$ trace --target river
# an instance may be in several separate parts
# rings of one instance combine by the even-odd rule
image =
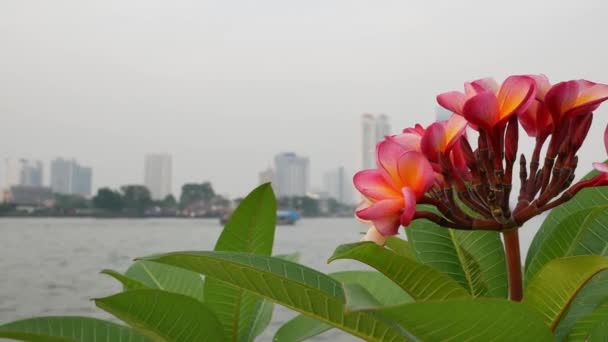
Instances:
[[[121,291],[121,286],[114,280],[98,272],[103,269],[108,268],[124,272],[135,257],[156,253],[183,250],[211,250],[221,230],[218,220],[178,219],[56,219],[2,218],[0,224],[0,323],[37,315],[82,315],[106,318],[111,317],[94,306],[90,299],[108,295]],[[338,244],[357,241],[366,227],[353,219],[303,219],[294,226],[277,226],[274,254],[291,253],[297,251],[301,253],[300,262],[323,272],[351,269],[363,269],[362,264],[341,260],[329,265],[325,262]],[[279,308],[275,313],[271,326],[259,340],[268,342],[279,326],[294,315],[289,309]],[[334,330],[320,336],[317,340],[350,341],[354,338]],[[524,256],[535,229],[523,229],[522,252]]]

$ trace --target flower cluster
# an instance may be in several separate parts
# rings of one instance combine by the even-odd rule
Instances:
[[[501,85],[489,78],[464,83],[464,92],[453,91],[438,95],[437,100],[440,105],[454,113],[449,120],[435,122],[426,128],[420,125],[406,129],[400,134],[387,137],[377,145],[377,169],[359,171],[354,177],[354,184],[366,201],[355,211],[358,218],[372,222],[377,232],[382,236],[395,235],[401,225],[408,226],[414,219],[427,219],[449,228],[468,230],[489,230],[502,231],[518,227],[531,218],[565,202],[583,188],[608,184],[608,165],[595,162],[594,167],[601,173],[591,179],[572,184],[578,159],[577,154],[590,128],[594,112],[603,101],[608,100],[608,86],[584,80],[572,80],[552,85],[544,75],[509,76]],[[518,155],[519,124],[536,142],[530,158],[519,156],[519,175],[521,186],[514,209],[510,204],[514,164]],[[608,154],[608,127],[605,136],[605,143]],[[471,127],[474,133],[467,136],[466,127]],[[475,140],[477,144],[475,149],[470,142]],[[541,161],[542,150],[545,154]]]

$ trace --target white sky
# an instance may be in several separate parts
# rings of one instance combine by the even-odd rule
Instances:
[[[607,1],[366,1],[358,0],[156,1],[152,0],[52,1],[4,0],[0,4],[0,158],[21,157],[41,159],[47,162],[55,156],[73,157],[94,168],[94,187],[143,182],[143,155],[148,152],[167,152],[173,155],[174,189],[188,181],[212,181],[217,191],[238,197],[257,184],[257,173],[268,166],[277,152],[292,151],[311,157],[312,183],[320,186],[322,171],[341,165],[354,172],[359,166],[359,119],[362,112],[388,113],[395,131],[418,121],[427,124],[434,118],[436,93],[461,88],[463,81],[490,75],[502,80],[507,74],[544,73],[553,81],[582,77],[608,84]],[[608,110],[599,111],[580,164],[582,169],[606,157],[601,138]]]

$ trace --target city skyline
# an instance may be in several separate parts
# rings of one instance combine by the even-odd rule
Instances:
[[[436,94],[462,88],[462,81],[491,76],[500,81],[510,74],[545,73],[552,81],[583,78],[608,84],[608,49],[602,44],[593,44],[591,32],[601,32],[608,3],[593,0],[575,8],[572,3],[540,1],[533,3],[515,0],[512,5],[495,12],[491,4],[470,1],[419,3],[388,0],[379,5],[360,0],[327,2],[313,1],[291,3],[267,0],[234,6],[218,1],[201,2],[181,1],[179,6],[150,6],[147,2],[110,0],[93,4],[64,0],[57,3],[8,1],[1,12],[3,53],[0,65],[0,118],[0,158],[40,159],[47,165],[57,155],[71,156],[95,169],[94,187],[142,183],[141,156],[150,151],[166,151],[174,157],[174,193],[179,190],[175,184],[207,180],[234,198],[245,194],[257,184],[257,173],[272,162],[272,156],[281,151],[296,151],[311,158],[311,185],[321,185],[323,171],[341,164],[353,172],[361,169],[360,116],[363,112],[388,113],[395,133],[418,122],[427,126],[435,118]],[[599,141],[608,118],[606,108],[599,109],[588,141]],[[589,144],[582,148],[579,163],[581,170],[588,170],[597,157]],[[587,47],[586,53],[562,47],[571,40]],[[531,19],[536,16],[544,18],[543,26]],[[520,148],[529,149],[532,143],[521,141]]]

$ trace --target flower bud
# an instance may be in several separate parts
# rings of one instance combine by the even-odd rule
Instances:
[[[574,130],[572,140],[572,144],[575,151],[579,149],[584,141],[589,131],[592,121],[593,117],[593,113],[588,113],[579,116],[574,119],[572,123]]]
[[[505,158],[508,163],[513,163],[517,157],[518,143],[518,137],[519,129],[517,117],[513,116],[509,121],[508,126],[506,131],[505,142]]]

